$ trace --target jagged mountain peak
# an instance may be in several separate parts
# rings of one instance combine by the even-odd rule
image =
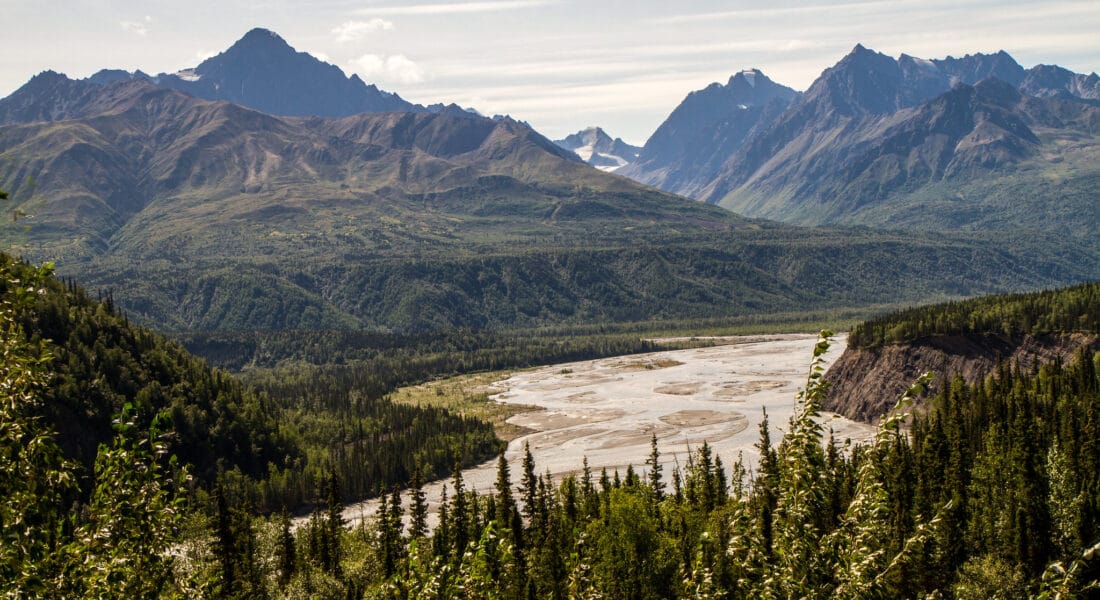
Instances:
[[[1057,97],[1090,101],[1100,100],[1100,78],[1094,73],[1087,75],[1075,73],[1057,65],[1040,64],[1028,70],[1019,85],[1019,89],[1029,95],[1041,97]]]
[[[745,69],[731,76],[727,84],[729,86],[735,85],[738,82],[743,82],[751,87],[755,87],[760,79],[770,82],[764,74],[759,70],[755,68],[751,68],[749,69]]]
[[[223,52],[200,63],[193,71],[201,75],[228,64],[265,62],[270,63],[285,61],[298,61],[312,65],[325,65],[327,64],[306,53],[296,51],[293,47],[275,32],[261,28],[254,28]]]
[[[628,144],[619,138],[613,138],[598,126],[591,126],[554,142],[557,146],[573,152],[588,164],[607,171],[614,171],[631,163],[636,160],[641,148]]]
[[[1004,49],[992,54],[975,53],[966,55],[961,58],[948,57],[930,61],[954,82],[961,81],[965,83],[972,84],[991,77],[995,77],[1016,86],[1020,84],[1025,75],[1025,70]]]
[[[594,146],[602,144],[609,144],[613,142],[613,138],[609,135],[601,128],[597,126],[590,126],[582,130],[565,138],[566,143],[578,143],[578,145],[590,145]]]
[[[751,68],[734,73],[726,84],[714,83],[702,89],[689,93],[647,141],[636,162],[619,173],[641,182],[684,195],[691,195],[706,185],[727,158],[756,132],[766,128],[799,95],[795,90],[773,82],[760,69]]]
[[[275,47],[282,46],[290,49],[289,44],[280,36],[274,31],[261,27],[257,27],[248,31],[234,46],[241,45],[249,46],[254,45],[267,45]]]

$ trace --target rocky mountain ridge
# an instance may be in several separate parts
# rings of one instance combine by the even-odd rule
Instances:
[[[601,128],[596,126],[592,126],[554,142],[559,146],[574,152],[587,163],[601,170],[613,172],[637,160],[641,148],[626,143],[620,138],[613,138]]]
[[[794,90],[775,83],[758,70],[751,69],[734,74],[726,84],[713,83],[705,89],[690,93],[651,136],[641,150],[637,160],[618,173],[643,183],[690,197],[696,197],[712,181],[727,158],[738,151],[746,141],[767,128],[798,95]]]
[[[354,74],[349,77],[338,67],[296,50],[277,34],[266,29],[257,28],[250,31],[226,50],[201,62],[198,66],[173,73],[150,75],[140,71],[131,72],[115,69],[103,69],[84,80],[59,84],[58,74],[48,71],[34,78],[10,97],[17,101],[24,96],[42,97],[41,90],[25,88],[52,84],[60,100],[75,98],[73,94],[89,94],[85,84],[104,85],[122,81],[145,81],[165,89],[178,90],[201,99],[226,101],[274,115],[297,116],[343,117],[361,113],[397,111],[406,112],[438,112],[447,108],[443,105],[426,107],[408,102],[396,94],[383,91]],[[0,122],[12,122],[13,108],[0,108]],[[38,117],[53,116],[57,111],[39,110]],[[17,118],[28,121],[34,115],[24,112]]]
[[[274,116],[231,103],[202,100],[137,79],[100,85],[57,78],[41,89],[76,89],[80,103],[57,103],[69,114],[65,120],[0,125],[0,188],[9,192],[20,223],[0,229],[2,243],[32,260],[55,260],[60,272],[98,290],[115,289],[117,302],[136,320],[175,329],[386,328],[416,330],[450,327],[491,327],[695,317],[908,300],[1055,284],[1096,272],[1097,262],[1070,246],[1052,255],[1005,252],[992,243],[969,239],[900,237],[839,230],[809,230],[742,218],[723,209],[673,196],[593,168],[520,122],[469,115],[387,112],[333,119]],[[18,104],[36,110],[51,106],[48,97]]]
[[[1025,70],[1004,51],[931,61],[902,54],[897,60],[859,45],[826,71],[808,89],[733,143],[712,133],[725,108],[706,105],[699,100],[724,89],[716,84],[690,95],[649,140],[638,162],[619,173],[667,190],[717,204],[740,214],[802,224],[857,224],[875,227],[968,230],[1042,230],[1052,233],[1094,225],[1095,180],[1100,177],[1096,159],[1100,151],[1095,75],[1084,76],[1044,64]],[[650,158],[665,151],[661,162]]]

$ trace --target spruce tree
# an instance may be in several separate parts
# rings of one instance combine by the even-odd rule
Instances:
[[[647,464],[649,467],[648,482],[658,503],[664,499],[664,484],[661,478],[662,467],[659,461],[659,452],[656,435],[654,432],[651,437],[651,452]]]

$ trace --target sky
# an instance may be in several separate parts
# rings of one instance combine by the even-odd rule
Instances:
[[[768,1],[652,0],[358,0],[0,0],[5,26],[0,38],[0,96],[8,95],[37,73],[49,68],[80,79],[102,68],[140,69],[152,74],[189,68],[228,47],[253,27],[270,28],[296,47],[416,103],[454,102],[487,115],[510,114],[555,139],[594,124],[613,135],[640,146],[688,92],[722,81],[744,68],[758,68],[775,81],[802,90],[858,43],[895,57],[902,53],[929,59],[1006,49],[1021,65],[1058,64],[1082,74],[1100,70],[1100,7],[1095,0],[1043,1],[993,0],[772,0]]]

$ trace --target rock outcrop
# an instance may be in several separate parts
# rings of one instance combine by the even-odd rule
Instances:
[[[969,383],[979,381],[993,371],[1001,361],[1027,369],[1034,365],[1059,360],[1069,362],[1080,348],[1100,351],[1100,334],[1088,333],[1071,334],[1012,337],[1000,335],[959,335],[931,337],[903,344],[891,344],[868,348],[849,348],[829,369],[825,377],[831,384],[825,408],[853,419],[868,422],[875,421],[890,410],[907,387],[924,372],[933,371],[937,374],[937,386],[945,379],[960,376]]]

